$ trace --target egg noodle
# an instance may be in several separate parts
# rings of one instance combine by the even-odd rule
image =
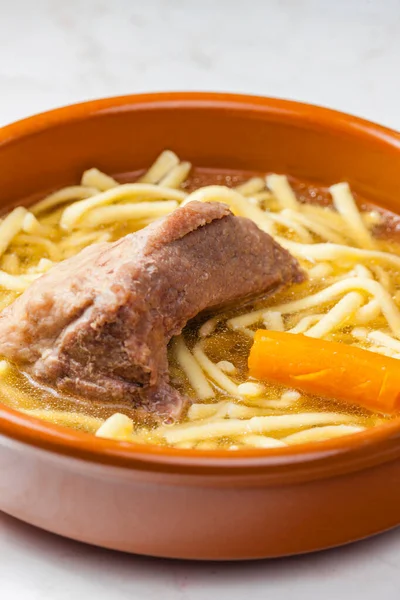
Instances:
[[[147,427],[118,412],[106,418],[86,414],[78,403],[76,410],[55,410],[55,404],[32,402],[29,391],[12,384],[17,368],[4,360],[0,361],[0,396],[3,402],[35,417],[111,439],[201,449],[273,448],[352,434],[382,422],[386,417],[364,411],[347,409],[337,403],[306,397],[298,392],[248,378],[243,359],[251,344],[256,329],[263,328],[345,343],[393,358],[400,359],[400,247],[393,241],[373,235],[376,227],[383,224],[384,214],[376,210],[360,210],[347,183],[339,183],[329,188],[332,204],[328,206],[300,202],[285,175],[275,174],[253,177],[234,188],[218,185],[205,186],[189,193],[185,184],[191,170],[191,163],[183,162],[171,151],[164,151],[145,174],[134,183],[121,183],[94,168],[84,172],[80,184],[56,191],[29,208],[17,207],[0,221],[0,311],[9,304],[35,280],[58,263],[94,243],[110,241],[137,230],[193,200],[226,203],[234,214],[249,218],[294,255],[308,275],[308,280],[255,304],[251,308],[214,316],[189,334],[185,331],[172,341],[169,352],[172,382],[193,399],[182,423]],[[217,351],[219,338],[230,348],[230,340],[242,349],[242,366],[235,364],[235,353]]]

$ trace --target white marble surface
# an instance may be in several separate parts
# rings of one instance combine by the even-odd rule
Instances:
[[[281,96],[325,105],[357,114],[400,129],[400,0],[387,0],[131,0],[0,0],[0,125],[49,108],[91,98],[135,92],[180,89],[220,90]],[[400,597],[400,529],[349,547],[305,557],[245,564],[197,564],[155,560],[118,554],[62,540],[0,515],[0,597],[9,600],[66,600],[72,597],[121,600],[194,600],[206,598],[238,600],[248,596],[255,600],[270,597],[279,600],[396,599]]]

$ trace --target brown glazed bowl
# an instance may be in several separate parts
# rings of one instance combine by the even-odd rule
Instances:
[[[0,509],[26,522],[70,538],[113,549],[155,556],[194,559],[244,559],[272,557],[312,551],[350,542],[400,524],[400,423],[395,421],[369,431],[321,443],[269,450],[205,451],[168,449],[108,441],[40,421],[0,405]],[[387,129],[337,112],[298,103],[258,97],[203,93],[166,93],[105,99],[52,111],[3,128],[0,132],[0,200],[2,209],[37,194],[78,180],[81,171],[94,165],[112,174],[145,168],[163,148],[171,148],[197,166],[281,172],[327,184],[347,179],[356,191],[385,207],[400,212],[400,135]]]

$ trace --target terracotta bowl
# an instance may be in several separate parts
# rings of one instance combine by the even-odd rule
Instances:
[[[193,559],[243,559],[274,557],[311,551],[342,544],[388,529],[400,523],[400,425],[397,421],[359,434],[331,441],[272,450],[241,450],[236,452],[163,449],[107,441],[31,418],[0,405],[0,509],[22,520],[67,537],[109,548],[148,555]],[[204,93],[170,93],[115,98],[86,103],[49,112],[3,128],[0,132],[0,199],[2,209],[37,193],[76,181],[83,170],[94,165],[112,174],[147,167],[160,150],[169,147],[198,166],[281,172],[327,184],[345,179],[364,196],[391,209],[400,211],[399,179],[400,167],[400,138],[398,133],[350,116],[303,104],[266,98]]]

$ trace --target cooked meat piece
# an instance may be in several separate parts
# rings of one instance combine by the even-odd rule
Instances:
[[[161,417],[178,418],[186,401],[169,385],[167,353],[167,345],[172,336],[180,333],[187,321],[206,309],[214,310],[233,302],[245,302],[276,289],[285,284],[302,281],[303,275],[295,259],[250,220],[232,215],[227,206],[217,203],[190,202],[173,213],[136,233],[130,234],[116,242],[96,244],[56,266],[37,280],[10,306],[0,315],[0,354],[16,362],[38,380],[75,394],[115,402],[128,398],[133,404]]]

